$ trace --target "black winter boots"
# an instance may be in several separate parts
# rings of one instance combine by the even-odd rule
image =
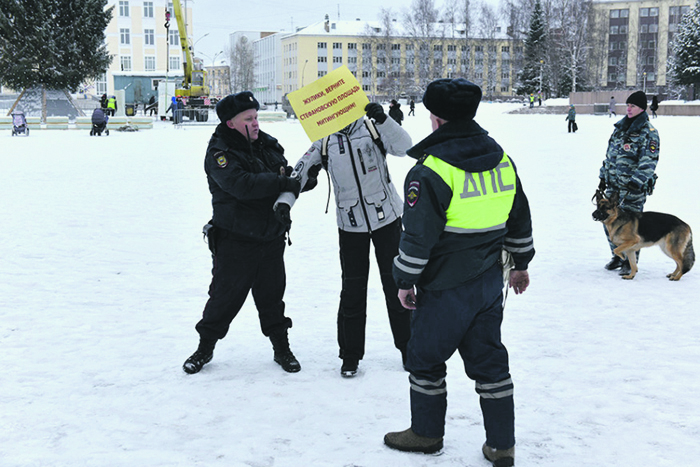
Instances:
[[[212,360],[213,356],[213,351],[217,341],[216,339],[209,339],[200,337],[200,342],[197,350],[187,359],[183,365],[183,369],[186,373],[191,374],[198,373],[204,365]]]
[[[514,456],[515,448],[513,447],[508,449],[500,450],[489,447],[487,444],[484,444],[482,448],[482,452],[485,458],[491,462],[494,467],[514,467]]]
[[[269,338],[273,346],[274,354],[274,361],[280,365],[284,370],[291,373],[298,372],[301,370],[300,364],[291,351],[289,345],[287,328],[281,331],[277,331],[269,336]]]
[[[419,452],[427,454],[435,453],[443,448],[443,438],[431,438],[422,436],[415,434],[410,428],[401,432],[397,432],[387,433],[384,438],[385,445],[393,449],[408,452]]]

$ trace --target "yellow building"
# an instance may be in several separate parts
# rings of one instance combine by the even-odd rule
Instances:
[[[180,83],[183,76],[183,60],[177,22],[174,15],[170,18],[169,27],[166,31],[166,9],[173,11],[172,1],[164,0],[108,0],[107,8],[114,6],[112,18],[105,32],[107,49],[113,60],[108,70],[102,78],[93,83],[90,91],[99,96],[103,94],[113,95],[117,90],[125,90],[126,102],[144,102],[155,93],[159,81],[167,77],[170,81]],[[187,6],[185,16],[188,32],[188,37],[192,38],[192,8]]]
[[[595,14],[595,43],[604,45],[606,53],[601,55],[602,65],[596,68],[600,70],[598,78],[600,86],[609,89],[635,87],[656,92],[662,91],[667,84],[667,66],[672,39],[683,14],[689,12],[694,0],[635,0],[623,1],[597,0],[593,3]]]
[[[481,86],[486,96],[500,98],[513,96],[513,84],[522,60],[523,47],[521,41],[514,41],[499,30],[493,31],[492,38],[466,38],[463,26],[443,23],[434,25],[434,34],[428,38],[412,37],[396,23],[392,24],[390,34],[377,22],[343,21],[332,22],[327,19],[282,37],[282,84],[285,94],[298,89],[338,67],[346,65],[357,78],[365,92],[373,99],[383,99],[403,96],[420,97],[429,82],[437,78],[464,77]]]

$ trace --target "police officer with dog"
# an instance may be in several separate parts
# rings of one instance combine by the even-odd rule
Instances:
[[[599,172],[599,190],[605,192],[607,198],[614,192],[619,192],[620,208],[632,213],[642,213],[646,199],[653,191],[657,177],[655,171],[659,156],[660,141],[658,131],[651,125],[647,112],[647,95],[642,91],[637,91],[628,96],[626,114],[624,118],[615,123],[615,128],[609,140],[606,156]],[[612,259],[605,265],[605,269],[610,270],[620,269],[620,275],[629,275],[631,271],[629,261],[621,259],[613,253]],[[611,252],[616,246],[608,240]]]
[[[427,87],[422,101],[429,111],[433,132],[406,153],[419,161],[408,173],[404,186],[404,228],[393,270],[402,304],[413,311],[407,354],[410,387],[411,427],[404,431],[385,434],[384,443],[392,448],[403,451],[433,453],[442,449],[447,405],[446,362],[457,350],[463,359],[467,375],[475,381],[485,424],[486,441],[482,448],[483,455],[496,466],[512,466],[514,461],[514,411],[513,388],[506,349],[501,340],[504,274],[516,294],[523,293],[529,285],[528,265],[535,255],[529,205],[513,162],[496,141],[473,120],[483,92],[478,86],[462,78],[436,80]]]
[[[292,171],[284,157],[284,150],[275,138],[260,130],[257,119],[258,102],[249,90],[225,97],[215,106],[220,122],[209,142],[204,164],[213,206],[213,218],[205,228],[213,258],[213,275],[203,316],[196,326],[200,339],[198,348],[182,365],[185,372],[191,374],[199,372],[213,357],[213,351],[217,341],[225,337],[232,321],[240,310],[251,290],[258,313],[262,332],[272,343],[275,361],[287,372],[298,372],[302,368],[289,348],[288,331],[293,322],[285,315],[284,293],[286,282],[284,262],[285,239],[290,223],[280,221],[273,208],[276,199],[283,192],[289,192],[295,196],[300,192],[300,183],[289,175]]]

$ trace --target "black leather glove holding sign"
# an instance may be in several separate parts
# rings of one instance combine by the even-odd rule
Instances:
[[[365,110],[367,117],[372,119],[376,121],[377,123],[382,124],[386,121],[387,117],[382,106],[377,103],[370,103],[366,105]]]

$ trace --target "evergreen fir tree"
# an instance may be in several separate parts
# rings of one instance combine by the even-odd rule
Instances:
[[[43,85],[47,89],[66,89],[74,91],[87,80],[98,78],[106,71],[112,59],[107,51],[104,32],[112,16],[113,7],[105,9],[108,0],[0,0],[0,83],[17,90]]]
[[[690,12],[683,16],[673,42],[673,55],[670,61],[668,73],[671,80],[674,84],[687,85],[694,85],[694,100],[697,96],[700,85],[700,0],[697,0],[695,7]]]
[[[545,59],[547,35],[546,34],[546,26],[540,0],[536,0],[534,9],[531,18],[530,26],[524,47],[523,68],[518,77],[520,84],[517,89],[517,93],[527,95],[531,93],[537,93],[540,89],[540,79],[543,75],[541,60]],[[542,86],[543,93],[546,87]]]

